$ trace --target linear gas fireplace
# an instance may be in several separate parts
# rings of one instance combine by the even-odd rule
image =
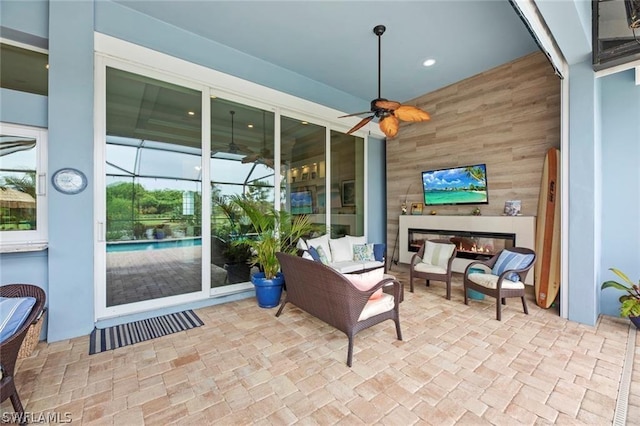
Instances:
[[[456,245],[457,249],[457,257],[466,259],[479,260],[484,260],[489,258],[504,248],[514,247],[516,243],[516,234],[512,233],[483,232],[471,231],[462,231],[427,229],[422,229],[408,228],[408,250],[411,252],[417,252],[424,243],[425,240],[436,239],[447,239]]]
[[[462,273],[469,264],[475,260],[485,260],[495,253],[504,248],[517,247],[535,248],[535,216],[503,216],[443,215],[400,215],[399,219],[398,236],[398,261],[405,264],[410,263],[413,255],[427,239],[447,239],[455,243],[458,249],[458,256],[453,260],[452,267],[454,272]],[[535,276],[530,273],[525,280],[526,284],[533,285]]]

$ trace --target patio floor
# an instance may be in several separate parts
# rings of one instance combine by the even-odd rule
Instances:
[[[552,310],[539,309],[529,294],[529,315],[524,315],[518,299],[508,299],[501,322],[496,321],[494,299],[463,304],[460,274],[456,274],[451,302],[444,299],[444,284],[435,282],[428,288],[418,283],[415,293],[408,292],[408,274],[401,264],[391,270],[405,285],[405,300],[401,306],[402,341],[397,341],[391,320],[356,335],[352,369],[346,366],[347,336],[289,304],[280,318],[275,317],[276,309],[259,309],[254,298],[196,310],[205,326],[108,352],[88,356],[89,336],[48,344],[41,341],[31,357],[18,362],[16,380],[23,404],[29,413],[55,413],[77,424],[137,425],[193,424],[328,424],[451,425],[613,424],[628,337],[633,333],[627,320],[602,316],[595,328],[563,320]],[[627,425],[640,424],[640,333],[636,334],[631,390],[628,402]],[[2,403],[3,417],[12,410],[8,400]]]

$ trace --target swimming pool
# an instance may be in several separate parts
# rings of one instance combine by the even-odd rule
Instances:
[[[170,248],[201,246],[202,242],[200,237],[196,238],[171,239],[163,240],[144,240],[120,242],[108,242],[106,249],[107,253],[114,252],[124,252],[150,250],[158,250]]]

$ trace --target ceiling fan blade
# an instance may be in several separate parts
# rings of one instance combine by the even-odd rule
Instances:
[[[372,115],[372,116],[364,118],[357,124],[347,132],[346,133],[346,134],[350,134],[356,131],[364,126],[372,120],[375,116],[376,115]]]
[[[381,130],[387,137],[392,138],[396,136],[398,132],[399,128],[399,121],[393,114],[388,116],[384,117],[380,120],[379,125]]]
[[[337,117],[339,118],[343,118],[355,116],[364,114],[371,113],[371,111],[366,111],[362,112],[354,113],[350,114]]]
[[[430,119],[430,115],[426,112],[414,106],[406,105],[402,105],[394,111],[393,115],[399,119],[403,121],[414,122],[425,121]]]
[[[387,99],[379,99],[374,102],[375,107],[382,109],[393,111],[400,107],[401,105],[399,102],[386,100]]]

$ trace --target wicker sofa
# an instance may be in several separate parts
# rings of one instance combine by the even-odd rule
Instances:
[[[347,365],[351,368],[353,352],[353,339],[358,332],[388,319],[394,321],[398,340],[402,340],[399,317],[399,307],[402,285],[393,278],[383,279],[368,290],[360,290],[342,274],[332,268],[315,261],[283,253],[277,253],[286,284],[286,296],[275,316],[280,316],[286,304],[291,303],[303,310],[346,334],[349,340],[348,344]],[[378,299],[369,300],[380,289],[386,290]]]

